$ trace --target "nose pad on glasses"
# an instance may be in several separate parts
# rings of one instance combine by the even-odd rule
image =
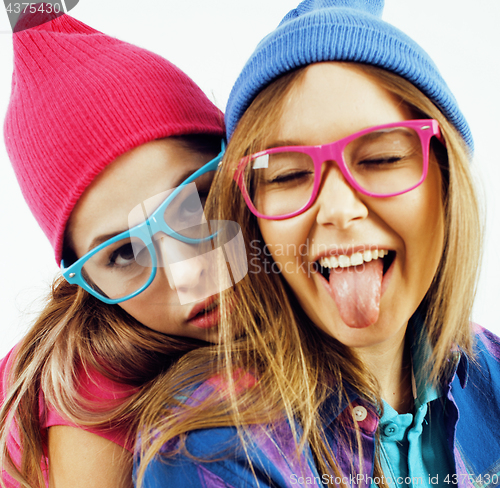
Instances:
[[[360,198],[358,193],[348,182],[335,161],[326,161],[323,166],[322,179],[318,194],[317,201],[319,208],[317,219],[318,224],[331,224],[340,229],[346,228],[354,221],[366,218],[368,214],[368,208]]]

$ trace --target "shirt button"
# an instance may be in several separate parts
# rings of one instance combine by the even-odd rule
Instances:
[[[365,407],[357,405],[353,410],[353,415],[354,419],[358,422],[360,422],[366,419],[367,415],[367,411]]]
[[[398,427],[395,423],[394,423],[389,423],[384,429],[384,434],[388,437],[392,436],[397,433]]]

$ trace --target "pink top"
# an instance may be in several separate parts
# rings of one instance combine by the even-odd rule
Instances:
[[[133,392],[130,386],[117,383],[112,381],[95,371],[90,371],[82,376],[80,383],[84,396],[90,400],[102,399],[103,401],[124,398]],[[46,430],[50,427],[60,425],[78,427],[74,424],[61,416],[58,412],[46,405],[41,392],[40,397],[40,414],[41,428],[47,434]],[[97,430],[90,428],[79,427],[89,432],[94,433],[115,443],[133,453],[133,438],[127,440],[127,433],[126,429]],[[15,347],[0,362],[0,403],[3,403],[6,395],[8,374],[11,370]],[[21,449],[17,429],[12,430],[8,443],[9,452],[16,463],[21,463]],[[0,468],[0,474],[7,488],[19,488],[20,484],[15,481]],[[45,479],[48,487],[48,471],[44,471]],[[42,461],[42,467],[46,465],[47,459]]]

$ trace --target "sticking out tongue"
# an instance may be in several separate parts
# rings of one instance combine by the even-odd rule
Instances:
[[[357,328],[362,328],[371,325],[377,321],[379,314],[381,291],[381,287],[383,275],[383,262],[381,258],[362,265],[331,269],[329,280],[331,290],[342,320],[350,327]]]

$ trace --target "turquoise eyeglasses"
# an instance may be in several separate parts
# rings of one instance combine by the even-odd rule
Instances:
[[[61,271],[63,276],[69,283],[78,285],[95,297],[107,304],[118,304],[139,295],[152,283],[156,275],[159,261],[155,243],[158,239],[158,234],[169,237],[186,244],[199,246],[212,241],[219,231],[216,225],[205,220],[203,209],[213,178],[225,152],[225,143],[222,141],[220,154],[190,176],[171,192],[158,208],[148,216],[144,205],[139,209],[144,217],[144,221],[117,235],[97,246],[67,268],[63,258],[61,262]]]

